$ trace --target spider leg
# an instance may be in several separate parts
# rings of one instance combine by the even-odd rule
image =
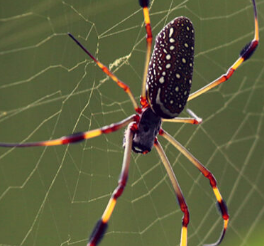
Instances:
[[[181,243],[180,246],[187,246],[187,227],[189,223],[189,214],[188,207],[185,201],[183,194],[179,185],[176,177],[164,151],[157,139],[156,138],[154,145],[163,163],[171,182],[178,201],[181,210],[184,214],[182,221]]]
[[[123,160],[122,168],[117,188],[114,190],[105,210],[102,216],[97,223],[91,235],[88,243],[87,246],[94,246],[98,244],[104,235],[105,231],[106,231],[108,222],[112,214],[116,204],[117,200],[122,194],[126,185],[127,182],[129,169],[131,152],[132,148],[132,144],[133,132],[132,127],[133,123],[131,123],[128,127],[125,138],[126,139],[124,155]]]
[[[199,124],[203,123],[202,122],[202,119],[195,114],[194,112],[189,109],[187,109],[187,113],[193,118],[187,118],[177,117],[172,119],[168,119],[162,118],[162,121],[165,122],[182,123]]]
[[[69,144],[78,142],[82,141],[99,136],[102,134],[106,134],[117,131],[121,128],[125,127],[127,125],[131,122],[139,120],[138,119],[138,115],[135,114],[119,122],[100,128],[88,131],[78,133],[74,133],[74,134],[51,140],[41,141],[37,142],[21,143],[0,143],[0,147],[26,147],[47,146],[51,146]]]
[[[144,108],[145,105],[147,105],[146,94],[146,83],[148,70],[150,58],[151,56],[151,50],[153,37],[151,27],[149,13],[149,8],[148,10],[149,5],[149,1],[147,0],[139,0],[140,5],[143,9],[144,21],[145,22],[146,36],[147,48],[145,60],[145,65],[144,69],[142,85],[141,100],[141,104]]]
[[[218,78],[207,85],[196,91],[189,96],[188,101],[189,101],[204,93],[222,83],[226,81],[232,76],[234,72],[242,63],[248,59],[249,59],[256,49],[258,45],[259,41],[259,29],[257,15],[257,11],[256,7],[255,0],[252,0],[253,7],[254,11],[255,29],[254,39],[249,43],[245,45],[245,47],[241,50],[239,58],[238,58],[232,66],[228,69],[226,73],[222,75]]]
[[[205,177],[209,179],[210,183],[216,198],[224,221],[224,225],[223,230],[220,237],[216,243],[212,244],[210,244],[210,246],[214,246],[219,245],[224,237],[227,227],[229,219],[228,210],[227,212],[227,207],[223,199],[217,186],[217,184],[216,180],[211,172],[205,167],[201,164],[199,160],[198,160],[184,147],[170,135],[165,131],[162,128],[159,133],[162,136],[166,139],[173,145],[194,164]]]
[[[90,57],[99,67],[99,68],[115,82],[116,82],[118,86],[122,88],[128,95],[131,101],[136,112],[140,112],[140,109],[137,104],[135,99],[128,85],[127,85],[120,80],[103,64],[99,61],[83,46],[72,34],[68,33],[68,34],[83,51],[90,56]]]

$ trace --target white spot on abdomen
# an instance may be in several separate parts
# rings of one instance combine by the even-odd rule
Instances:
[[[169,37],[171,37],[172,36],[174,31],[173,27],[170,28]]]

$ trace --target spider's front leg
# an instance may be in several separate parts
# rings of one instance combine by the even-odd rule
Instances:
[[[134,133],[133,132],[133,123],[130,123],[125,134],[125,148],[123,160],[122,168],[120,176],[117,187],[112,194],[107,206],[102,216],[97,223],[91,235],[88,243],[87,246],[96,246],[100,241],[104,235],[106,231],[108,223],[109,220],[112,214],[116,204],[117,200],[122,194],[126,185],[128,177],[128,173],[129,169],[131,152],[132,148],[132,142]]]
[[[182,220],[182,224],[181,241],[180,246],[187,246],[187,227],[189,223],[189,211],[182,192],[176,177],[171,166],[167,157],[163,149],[157,139],[156,139],[154,145],[163,163],[171,182],[181,210],[182,211],[184,215]]]
[[[186,158],[190,160],[193,165],[208,179],[212,188],[218,204],[222,217],[224,221],[224,224],[222,232],[217,242],[207,245],[208,246],[216,246],[220,244],[224,237],[225,233],[226,232],[229,220],[228,210],[226,205],[217,186],[217,183],[215,178],[211,172],[204,166],[203,166],[201,162],[197,159],[184,147],[168,133],[162,129],[161,129],[159,133],[162,136],[167,140],[183,154]],[[186,230],[187,232],[187,228],[186,226]]]

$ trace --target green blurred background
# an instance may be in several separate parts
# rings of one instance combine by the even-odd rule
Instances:
[[[0,22],[0,142],[36,141],[55,138],[75,132],[101,127],[129,116],[133,111],[127,95],[102,73],[95,65],[67,36],[68,31],[74,35],[121,79],[130,86],[135,96],[139,99],[144,62],[145,36],[142,13],[137,0],[22,0],[18,1],[1,1]],[[112,134],[103,136],[75,145],[44,148],[0,149],[0,245],[85,245],[96,221],[100,217],[117,182],[123,157],[123,130]],[[205,121],[199,126],[166,123],[162,126],[185,146],[207,167],[213,172],[228,206],[231,220],[223,245],[263,245],[264,213],[264,68],[263,49],[262,43],[252,58],[240,67],[229,82],[190,102],[188,106]],[[224,73],[237,58],[242,47],[252,39],[254,33],[252,1],[246,0],[186,0],[154,0],[150,10],[154,36],[168,22],[177,16],[184,15],[192,19],[196,31],[195,64],[192,92]],[[124,195],[120,198],[109,225],[108,231],[101,245],[179,245],[182,214],[177,204],[168,178],[155,150],[144,156],[133,154],[131,160],[130,176]],[[200,245],[216,241],[222,228],[222,221],[215,205],[215,198],[207,180],[175,149],[164,140],[160,139],[181,185],[191,213],[187,245]],[[264,0],[257,0],[261,39],[263,35]]]

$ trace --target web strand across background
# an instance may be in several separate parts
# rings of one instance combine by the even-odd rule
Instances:
[[[5,2],[1,3],[0,26],[1,37],[0,46],[1,71],[0,94],[0,142],[29,142],[54,138],[80,131],[94,129],[128,117],[133,111],[130,100],[79,48],[73,45],[66,33],[71,32],[99,59],[129,86],[139,102],[146,47],[142,11],[137,1],[82,1],[22,1],[13,6]],[[115,133],[70,146],[66,146],[20,149],[0,149],[0,244],[13,245],[85,245],[95,223],[100,216],[116,184],[123,159],[123,131]],[[223,245],[259,245],[257,239],[264,227],[264,191],[263,187],[264,161],[263,149],[264,145],[264,68],[263,49],[260,42],[257,52],[236,71],[230,81],[190,102],[187,106],[204,120],[200,126],[164,123],[163,127],[207,167],[212,171],[229,208],[230,224]],[[175,245],[179,244],[182,213],[176,204],[169,180],[156,152],[152,152],[145,156],[132,154],[130,174],[127,187],[110,221],[108,231],[100,245],[122,245],[130,243],[141,245]],[[246,0],[226,1],[157,1],[152,1],[150,13],[154,37],[163,26],[176,16],[185,15],[192,20],[196,33],[194,72],[192,92],[199,89],[226,71],[239,54],[241,47],[253,37],[254,27],[251,2]],[[213,242],[218,238],[222,225],[222,221],[215,207],[215,199],[207,180],[172,146],[161,139],[162,144],[181,186],[191,213],[188,235],[188,245],[200,245]],[[264,1],[257,0],[261,39],[263,32]]]

